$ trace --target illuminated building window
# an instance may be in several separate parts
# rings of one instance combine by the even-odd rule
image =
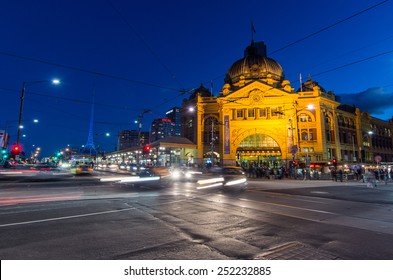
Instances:
[[[307,114],[303,113],[301,114],[300,114],[298,118],[299,120],[299,122],[310,122],[312,121],[310,116]]]
[[[243,110],[242,109],[238,109],[237,111],[236,109],[236,117],[239,118],[243,118],[244,117],[243,114]]]
[[[302,130],[301,133],[301,139],[304,140],[308,140],[308,131],[306,130]]]
[[[259,109],[259,117],[266,117],[267,115],[266,108],[263,108]]]
[[[254,109],[248,109],[248,118],[254,118],[255,117],[255,113]]]
[[[317,140],[317,136],[316,129],[314,128],[310,129],[302,129],[301,132],[301,140],[310,141],[315,141]]]

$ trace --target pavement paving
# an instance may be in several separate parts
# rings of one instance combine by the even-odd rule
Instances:
[[[311,180],[279,179],[275,179],[267,180],[269,179],[247,178],[251,182],[261,182],[261,188],[266,189],[275,189],[280,188],[280,189],[303,188],[325,187],[330,186],[359,186],[369,188],[384,189],[393,191],[393,180],[386,181],[376,181],[376,186],[373,184],[369,184],[360,180],[337,181],[329,180]]]

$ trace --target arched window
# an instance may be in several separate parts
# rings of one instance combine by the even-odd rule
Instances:
[[[305,129],[304,128],[301,132],[301,139],[304,140],[308,140],[308,131]]]
[[[305,113],[301,113],[298,117],[298,121],[301,122],[312,122],[311,116]]]
[[[239,144],[239,148],[249,149],[266,148],[279,148],[279,146],[277,142],[271,137],[263,134],[254,134],[247,137]]]

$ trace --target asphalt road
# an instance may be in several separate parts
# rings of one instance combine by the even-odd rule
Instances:
[[[129,185],[112,182],[100,182],[97,176],[71,177],[53,180],[27,180],[0,181],[0,259],[70,259],[74,260],[95,259],[111,260],[116,259],[183,259],[216,260],[235,259],[303,259],[307,260],[322,259],[376,259],[393,259],[393,215],[393,183],[381,184],[375,188],[367,188],[365,184],[327,181],[250,180],[248,190],[241,192],[230,192],[215,188],[198,190],[193,182],[177,182],[161,187],[145,187],[134,188]]]

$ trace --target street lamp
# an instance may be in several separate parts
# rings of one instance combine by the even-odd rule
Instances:
[[[22,86],[22,90],[20,100],[20,107],[18,125],[18,130],[17,135],[16,144],[19,145],[21,128],[22,128],[22,122],[23,112],[24,102],[26,87],[27,85],[32,84],[39,83],[50,82],[56,85],[59,84],[60,84],[60,80],[56,79],[50,81],[49,80],[31,81],[24,81]]]
[[[5,124],[4,135],[3,143],[3,147],[6,147],[8,141],[6,141],[9,137],[8,132],[10,127],[12,127],[15,125],[8,125],[11,123],[18,123],[18,120],[6,120]],[[33,119],[32,121],[33,123],[37,123],[40,121],[37,119]],[[23,129],[24,127],[23,125],[19,125],[18,129]],[[23,135],[23,137],[26,137],[26,135]]]

